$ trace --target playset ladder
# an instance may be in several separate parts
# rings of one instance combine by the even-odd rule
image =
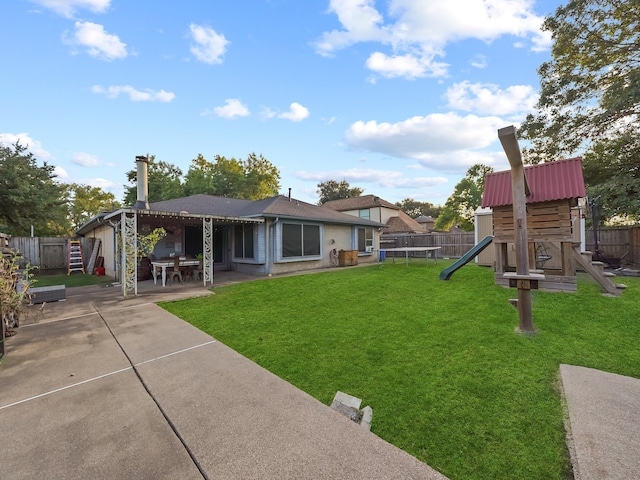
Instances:
[[[82,252],[81,242],[78,240],[70,240],[69,245],[68,275],[70,275],[72,271],[79,271],[85,273],[84,265],[83,261]]]

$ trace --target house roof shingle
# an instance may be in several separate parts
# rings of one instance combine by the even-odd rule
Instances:
[[[587,196],[583,178],[581,157],[568,159],[528,166],[524,168],[526,180],[529,187],[530,194],[526,197],[526,203],[534,203],[582,197]],[[511,170],[492,173],[486,175],[481,207],[494,207],[512,204]]]
[[[349,198],[330,201],[326,202],[321,206],[329,209],[339,211],[343,211],[361,209],[378,207],[382,206],[388,208],[396,210],[400,210],[400,207],[378,197],[373,195],[362,196]]]
[[[422,225],[417,222],[402,211],[400,210],[397,216],[390,217],[387,222],[384,232],[385,234],[392,233],[417,233],[424,232]]]
[[[248,200],[229,198],[203,194],[191,195],[193,196],[184,197],[158,202],[150,203],[150,210],[156,211],[175,212],[179,212],[184,211],[195,214],[227,216],[240,216],[239,212],[253,201]]]
[[[190,213],[199,214],[250,218],[255,217],[279,217],[300,220],[311,220],[332,223],[373,226],[378,227],[380,223],[352,216],[280,195],[256,201],[213,196],[204,194],[190,196],[151,204],[149,209],[170,212],[178,212],[185,211]]]

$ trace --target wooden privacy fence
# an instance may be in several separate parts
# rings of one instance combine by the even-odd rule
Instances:
[[[613,263],[622,266],[640,268],[640,226],[622,226],[620,227],[602,227],[598,229],[598,250],[602,255]],[[587,229],[585,236],[587,250],[595,253],[595,242],[593,229]]]
[[[80,240],[82,248],[82,254],[85,267],[86,266],[93,248],[94,238],[56,237],[9,237],[9,247],[18,251],[27,259],[31,265],[38,266],[40,272],[63,271],[67,271],[68,264],[69,244],[70,239]]]
[[[474,232],[468,232],[456,233],[448,232],[432,232],[421,234],[385,234],[381,235],[380,248],[417,247],[440,247],[437,257],[441,257],[459,258],[469,251],[474,245]],[[424,252],[419,254],[424,256]]]

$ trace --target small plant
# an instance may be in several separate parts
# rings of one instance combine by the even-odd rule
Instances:
[[[33,275],[32,271],[36,268],[28,264],[23,268],[21,268],[21,257],[13,255],[10,257],[3,256],[0,262],[0,312],[7,336],[12,336],[14,328],[19,326],[20,317],[24,310],[25,304],[29,303],[30,297],[29,289],[31,283],[37,281],[32,279]]]

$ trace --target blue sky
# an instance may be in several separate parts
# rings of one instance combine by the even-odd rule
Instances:
[[[317,183],[330,179],[343,180],[394,203],[407,197],[442,205],[471,165],[482,162],[499,170],[509,168],[497,138],[497,129],[522,121],[537,100],[539,80],[535,69],[549,58],[550,37],[539,29],[543,18],[554,11],[560,1],[496,0],[240,0],[236,1],[10,0],[3,3],[0,27],[4,72],[0,79],[0,143],[11,144],[19,139],[42,161],[55,165],[59,180],[99,186],[122,199],[127,170],[134,169],[135,156],[149,153],[186,171],[196,155],[246,158],[250,152],[261,153],[281,171],[281,194],[291,188],[293,197],[312,203],[318,202]]]

